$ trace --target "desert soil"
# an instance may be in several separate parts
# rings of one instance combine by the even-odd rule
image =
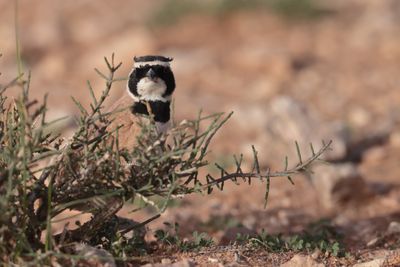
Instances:
[[[219,222],[234,221],[250,233],[259,232],[263,229],[272,234],[278,233],[289,234],[300,232],[325,217],[343,237],[348,257],[339,257],[311,252],[300,254],[313,256],[312,260],[330,266],[350,266],[354,264],[383,258],[393,266],[400,266],[400,260],[394,254],[400,255],[400,72],[400,4],[397,0],[377,1],[321,1],[329,11],[321,17],[310,19],[288,19],[269,10],[251,11],[242,10],[219,16],[196,14],[184,16],[171,25],[149,26],[149,18],[164,1],[81,1],[77,2],[46,0],[36,2],[21,0],[19,4],[20,34],[24,68],[32,71],[32,94],[39,99],[49,92],[49,111],[52,118],[77,114],[77,110],[69,99],[71,94],[87,104],[90,98],[84,82],[91,80],[99,94],[102,87],[102,80],[93,72],[94,67],[103,68],[102,58],[115,52],[117,59],[124,63],[119,75],[125,78],[132,65],[132,56],[155,53],[174,57],[173,68],[177,82],[175,98],[175,117],[177,121],[194,117],[201,108],[205,113],[235,111],[233,118],[220,132],[212,144],[211,161],[225,162],[229,167],[230,155],[240,153],[249,155],[251,143],[259,147],[262,166],[277,170],[281,169],[284,156],[292,152],[274,148],[275,142],[264,142],[266,113],[271,103],[278,98],[284,96],[301,105],[319,121],[304,139],[314,140],[313,133],[328,125],[338,124],[347,131],[341,138],[347,145],[368,140],[376,134],[384,133],[382,140],[363,147],[348,146],[346,152],[332,164],[351,163],[367,185],[370,194],[360,200],[356,197],[332,203],[328,209],[318,193],[320,189],[303,176],[294,177],[294,187],[285,178],[272,180],[268,206],[263,209],[264,185],[255,181],[252,185],[227,185],[224,191],[205,196],[191,196],[179,201],[148,227],[147,241],[152,242],[155,229],[163,228],[163,222],[180,222],[181,238],[190,237],[193,231],[205,232],[214,239],[216,246],[199,252],[182,253],[162,247],[132,263],[132,265],[163,262],[166,266],[171,262],[187,260],[202,266],[278,266],[294,257],[294,252],[277,253],[227,246],[242,229],[236,226],[229,228]],[[0,10],[1,84],[16,75],[13,1],[0,0]],[[121,214],[139,221],[151,216],[148,211],[132,215],[127,207]],[[123,81],[114,86],[110,102],[121,95],[125,87]],[[353,148],[361,151],[356,159],[348,156]],[[349,188],[354,197],[360,188]],[[67,125],[66,135],[72,126]]]

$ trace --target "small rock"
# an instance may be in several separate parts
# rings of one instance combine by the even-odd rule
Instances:
[[[310,143],[312,143],[316,152],[322,146],[320,141],[327,141],[332,140],[331,149],[325,152],[321,158],[327,160],[339,160],[345,158],[346,156],[349,139],[347,128],[343,122],[325,123],[320,119],[317,112],[313,112],[307,105],[303,103],[286,96],[274,97],[266,106],[239,107],[234,118],[238,125],[252,141],[259,153],[260,159],[266,158],[269,162],[281,166],[284,158],[288,155],[289,165],[294,164],[298,159],[295,143],[296,140],[301,150],[303,159],[312,156],[312,152],[310,148]]]
[[[379,238],[376,237],[367,242],[367,247],[372,247],[373,246],[378,242]]]
[[[321,252],[319,249],[316,249],[311,255],[312,258],[315,259],[316,259],[320,256]]]
[[[353,267],[379,267],[384,266],[386,259],[384,258],[379,258],[366,262],[364,262],[353,265]]]
[[[300,254],[293,256],[290,260],[280,265],[282,267],[324,267],[325,265],[321,263],[316,262],[311,256],[299,255]]]
[[[257,220],[255,216],[250,215],[248,216],[244,219],[243,220],[242,222],[245,227],[249,229],[254,229],[255,226],[257,222]]]
[[[161,263],[153,264],[149,263],[141,266],[144,267],[191,267],[195,266],[194,262],[188,259],[184,259],[184,260],[178,262],[172,263],[171,262],[167,263]]]
[[[361,107],[354,107],[349,113],[349,117],[350,123],[356,127],[360,127],[359,128],[366,126],[371,120],[371,116],[369,112],[365,109]]]
[[[161,260],[161,264],[171,264],[172,263],[171,259],[165,258]]]
[[[208,260],[210,263],[217,263],[220,261],[218,259],[209,257]]]
[[[389,234],[396,233],[400,233],[400,223],[396,221],[392,221],[389,225],[387,230]]]
[[[89,263],[94,265],[95,266],[102,265],[100,266],[109,267],[116,267],[116,264],[114,259],[112,255],[107,251],[103,249],[99,249],[85,244],[78,244],[75,248],[79,255],[86,259]]]
[[[336,208],[340,205],[343,205],[354,201],[363,200],[372,194],[366,183],[357,170],[356,166],[351,163],[346,163],[342,164],[318,165],[313,168],[312,181],[323,206],[328,209]]]
[[[291,160],[297,159],[297,153],[293,146],[295,140],[299,144],[301,152],[306,156],[311,155],[309,144],[312,143],[316,150],[323,139],[325,141],[333,140],[332,146],[332,150],[326,152],[323,157],[324,159],[331,160],[343,158],[346,154],[347,138],[344,127],[341,123],[336,123],[328,124],[321,121],[317,113],[312,111],[307,105],[303,103],[286,96],[282,96],[271,99],[270,108],[267,114],[267,132],[275,142],[284,142],[288,148],[283,151],[292,151],[292,155],[288,155]]]
[[[171,265],[169,266],[174,267],[190,267],[195,266],[195,263],[192,261],[188,259],[184,259],[186,260],[183,260],[179,262],[174,263]]]

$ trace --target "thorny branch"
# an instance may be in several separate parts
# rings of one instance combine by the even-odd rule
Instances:
[[[264,175],[259,169],[257,172],[250,172],[244,173],[240,165],[236,165],[237,168],[235,172],[229,173],[223,168],[223,174],[220,178],[214,179],[206,184],[202,185],[204,188],[208,188],[210,186],[221,184],[228,180],[234,180],[238,178],[243,178],[244,180],[254,178],[258,178],[262,180],[264,178],[268,179],[274,177],[287,177],[289,180],[292,175],[302,173],[308,170],[312,163],[319,159],[324,152],[330,148],[332,141],[330,141],[326,144],[323,144],[322,148],[316,153],[305,161],[288,170],[275,172],[271,172],[267,170]]]
[[[293,184],[292,176],[301,173],[310,171],[309,168],[315,161],[320,159],[320,157],[326,150],[330,149],[330,145],[333,143],[330,140],[326,145],[323,141],[323,145],[316,154],[312,144],[310,144],[311,148],[312,156],[307,159],[303,163],[299,148],[298,151],[299,163],[295,166],[290,169],[287,169],[287,156],[285,159],[285,171],[271,172],[269,168],[263,175],[260,169],[258,161],[257,152],[253,146],[254,163],[254,167],[252,172],[243,172],[241,165],[241,163],[236,161],[236,171],[231,173],[230,173],[223,168],[216,164],[217,168],[221,170],[221,174],[219,178],[213,178],[209,173],[208,179],[206,184],[202,185],[203,188],[207,188],[210,193],[212,190],[212,186],[217,186],[221,191],[223,190],[224,182],[230,180],[236,182],[238,178],[242,178],[245,182],[247,180],[250,185],[251,179],[256,178],[262,180],[260,181],[266,180],[265,201],[264,208],[267,204],[269,194],[270,184],[270,178],[275,177],[286,177]],[[297,141],[295,146],[298,148]]]

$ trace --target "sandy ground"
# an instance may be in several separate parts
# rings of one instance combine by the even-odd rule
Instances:
[[[269,10],[249,11],[241,10],[223,15],[195,14],[184,16],[172,24],[154,26],[151,19],[165,1],[78,1],[45,0],[38,2],[20,0],[19,5],[19,32],[24,69],[32,72],[32,94],[39,98],[49,92],[49,113],[52,118],[77,114],[77,110],[69,99],[71,94],[88,105],[89,95],[85,87],[86,80],[91,80],[97,93],[101,92],[103,83],[93,70],[94,66],[104,70],[102,58],[115,52],[117,59],[124,63],[118,77],[126,77],[132,65],[132,56],[155,53],[174,57],[173,68],[177,82],[175,98],[175,120],[193,118],[201,108],[205,113],[235,111],[234,118],[221,130],[212,146],[212,160],[227,161],[230,154],[250,151],[250,143],[259,147],[262,164],[277,169],[287,151],[276,149],[272,155],[269,151],[276,143],[263,143],[265,113],[271,102],[278,97],[285,96],[305,106],[320,121],[316,128],[339,122],[346,130],[348,142],[367,139],[377,132],[388,132],[383,142],[364,147],[358,161],[342,160],[353,164],[373,193],[368,199],[335,204],[333,209],[326,209],[318,193],[319,188],[303,177],[296,177],[294,187],[285,179],[273,180],[267,209],[263,208],[264,186],[256,182],[249,186],[228,185],[223,192],[216,192],[209,196],[191,196],[182,200],[149,226],[148,240],[152,240],[152,231],[162,226],[164,221],[180,223],[183,237],[191,236],[192,231],[205,231],[218,243],[225,245],[234,235],[225,228],[212,227],[212,220],[234,219],[252,231],[266,230],[271,233],[291,233],[303,230],[311,223],[327,217],[345,236],[347,250],[357,256],[350,261],[333,257],[320,257],[319,261],[329,265],[344,265],[377,257],[374,253],[381,250],[400,249],[399,241],[389,249],[387,239],[367,247],[371,240],[387,236],[389,223],[400,223],[400,88],[400,28],[400,3],[394,0],[388,1],[321,1],[329,12],[315,19],[288,19]],[[0,5],[0,46],[3,56],[0,60],[0,84],[16,76],[13,1],[1,0]],[[174,261],[189,257],[201,265],[211,265],[209,258],[217,257],[224,265],[233,261],[234,254],[231,250],[208,253],[159,255],[152,259],[170,258]],[[242,255],[247,259],[246,265],[277,265],[290,259],[293,253],[283,255],[242,251]],[[116,83],[109,101],[116,100],[125,88],[124,82]],[[128,213],[129,207],[121,213],[140,221],[150,215],[145,212],[133,215]],[[311,140],[317,130],[309,132],[305,138]]]

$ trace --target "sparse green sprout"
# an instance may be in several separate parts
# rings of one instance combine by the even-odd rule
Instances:
[[[246,236],[237,235],[237,241],[246,242],[250,245],[257,248],[262,248],[272,252],[282,252],[293,251],[297,252],[302,251],[311,252],[317,249],[324,253],[328,253],[333,255],[342,257],[345,256],[343,244],[341,242],[341,237],[330,225],[324,222],[312,224],[304,231],[295,235],[283,236],[282,234],[274,235],[270,235],[264,230],[254,237],[250,238]]]
[[[209,247],[213,245],[214,241],[205,233],[193,232],[191,240],[187,240],[179,238],[179,226],[176,222],[172,228],[172,224],[165,223],[170,229],[166,231],[166,230],[159,229],[155,231],[155,236],[158,241],[166,245],[176,247],[180,251],[185,252],[198,250],[204,247]]]
[[[235,242],[239,243],[240,244],[247,243],[249,241],[250,237],[250,235],[249,234],[245,234],[237,233]]]

